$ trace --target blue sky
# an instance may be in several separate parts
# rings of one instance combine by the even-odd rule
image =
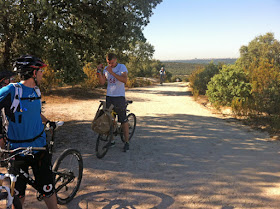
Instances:
[[[148,42],[155,47],[154,59],[167,60],[205,58],[235,58],[239,57],[239,50],[242,45],[246,45],[257,36],[266,34],[268,32],[274,33],[274,37],[280,41],[280,0],[165,0],[152,11],[154,13],[150,19],[150,23],[144,28],[144,34]]]

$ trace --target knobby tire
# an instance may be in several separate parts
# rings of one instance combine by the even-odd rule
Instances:
[[[83,161],[80,152],[74,149],[66,149],[58,158],[55,162],[53,166],[53,170],[55,178],[55,189],[57,197],[58,204],[66,204],[72,200],[76,194],[79,189],[81,183],[83,171]]]
[[[113,137],[113,126],[111,126],[110,129],[109,134],[99,134],[98,137],[96,141],[96,154],[97,158],[101,159],[102,158],[105,156],[108,151],[109,148],[111,144],[111,141]]]

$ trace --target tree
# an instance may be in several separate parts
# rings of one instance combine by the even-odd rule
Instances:
[[[116,1],[110,0],[99,1],[95,0],[74,0],[70,1],[52,0],[6,0],[0,2],[0,57],[4,57],[0,60],[1,69],[11,68],[11,63],[13,58],[22,54],[32,54],[40,57],[48,61],[54,70],[59,71],[62,78],[65,83],[72,83],[82,77],[82,67],[86,62],[90,62],[94,60],[103,60],[105,54],[109,51],[113,50],[120,54],[124,52],[130,48],[130,44],[140,40],[146,41],[142,32],[144,27],[148,24],[152,11],[162,0],[120,0]]]
[[[242,46],[240,49],[240,57],[237,61],[237,64],[241,66],[244,70],[248,71],[249,73],[254,70],[254,68],[259,66],[264,58],[269,63],[273,64],[275,66],[280,66],[280,42],[276,39],[274,37],[273,33],[266,33],[268,34],[258,36],[247,45],[249,46]]]
[[[279,106],[280,98],[279,91],[280,93],[280,42],[273,37],[275,36],[271,33],[267,33],[266,35],[262,35],[257,37],[248,44],[248,46],[242,46],[240,49],[240,57],[237,61],[237,64],[242,67],[244,71],[248,73],[249,80],[252,85],[252,95],[255,103],[251,105],[253,109],[259,112],[271,114],[280,114],[280,110]]]
[[[151,77],[152,75],[152,69],[151,65],[152,61],[152,57],[154,53],[154,48],[151,44],[144,42],[140,41],[136,41],[138,42],[130,44],[130,48],[126,53],[126,54],[128,58],[127,67],[129,70],[129,76],[132,77],[143,77],[147,76]]]

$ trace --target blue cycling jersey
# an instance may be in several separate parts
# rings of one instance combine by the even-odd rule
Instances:
[[[46,145],[46,136],[44,132],[42,133],[44,126],[42,122],[41,115],[41,99],[33,99],[38,97],[34,88],[27,87],[20,83],[19,84],[22,88],[22,98],[34,98],[32,99],[28,99],[20,100],[21,112],[19,106],[15,113],[10,112],[10,108],[12,103],[15,95],[15,88],[13,84],[9,84],[9,85],[0,89],[0,106],[1,110],[4,106],[5,110],[6,116],[9,122],[7,134],[8,139],[15,140],[22,140],[20,141],[28,140],[36,138],[33,142],[22,142],[18,143],[10,142],[10,148],[14,149],[18,147],[30,147],[28,146],[37,147],[42,147]]]

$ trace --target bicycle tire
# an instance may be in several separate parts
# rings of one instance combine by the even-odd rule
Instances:
[[[13,203],[14,208],[17,209],[22,209],[22,205],[18,196],[14,196]],[[0,201],[3,200],[7,199],[8,195],[8,193],[6,192],[1,192],[0,195]]]
[[[134,134],[136,126],[136,117],[134,113],[130,113],[127,117],[129,126],[129,142]],[[120,137],[123,142],[125,142],[124,137],[123,131],[120,132]]]
[[[53,171],[55,179],[55,189],[57,197],[58,204],[62,205],[66,204],[72,200],[76,194],[79,189],[81,183],[83,171],[83,162],[82,157],[79,151],[75,149],[66,149],[58,158],[55,162],[53,166]]]
[[[136,126],[136,117],[134,113],[130,113],[127,117],[128,118],[129,128],[129,141],[130,141],[134,134]]]
[[[111,125],[109,134],[99,134],[96,141],[96,154],[97,158],[101,159],[102,158],[105,156],[108,151],[111,144],[111,141],[113,137],[113,129]]]

